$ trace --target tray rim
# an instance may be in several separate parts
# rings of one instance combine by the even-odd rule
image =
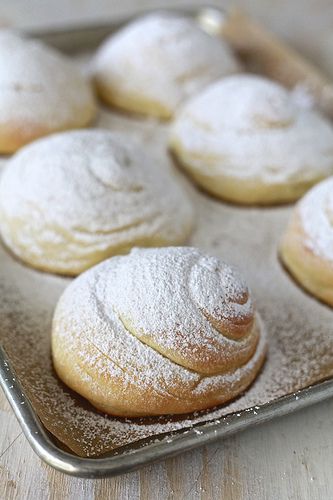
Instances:
[[[21,427],[24,434],[35,453],[46,463],[59,471],[69,475],[84,478],[97,478],[110,477],[136,470],[143,466],[213,442],[219,439],[224,438],[255,425],[266,422],[274,418],[286,415],[324,400],[333,397],[333,378],[326,380],[265,404],[230,414],[217,420],[198,424],[194,427],[185,429],[173,435],[171,440],[167,440],[150,443],[143,447],[121,454],[113,454],[109,456],[98,458],[84,458],[63,450],[52,441],[32,406],[13,368],[4,348],[0,346],[0,385]]]
[[[172,436],[172,440],[161,440],[122,454],[117,452],[100,458],[84,458],[63,450],[52,441],[34,409],[18,378],[7,354],[4,348],[0,344],[0,385],[19,423],[26,438],[34,451],[43,461],[57,470],[69,475],[84,478],[97,478],[110,477],[136,470],[143,466],[213,442],[255,425],[280,417],[322,401],[333,396],[333,377],[293,393],[259,406],[233,413],[219,419],[199,424],[191,428],[185,428]],[[208,5],[196,6],[197,7],[141,9],[126,15],[119,15],[105,23],[95,21],[91,23],[49,27],[46,31],[40,28],[23,30],[26,34],[43,40],[53,45],[54,41],[62,41],[62,37],[75,36],[79,38],[84,34],[103,37],[138,15],[158,11],[182,13],[186,15],[195,16],[203,10],[213,10],[225,15],[225,9]]]
[[[126,14],[119,13],[106,21],[100,21],[96,19],[89,22],[61,24],[51,25],[47,28],[35,27],[18,29],[28,36],[39,39],[52,46],[62,41],[62,37],[79,37],[91,35],[96,38],[103,38],[114,31],[138,17],[154,13],[165,13],[182,15],[197,19],[203,15],[216,15],[221,19],[234,9],[213,5],[208,3],[195,6],[187,5],[179,7],[177,6],[164,6],[138,9],[134,9],[130,12]],[[68,41],[61,44],[64,51],[73,51],[73,47],[68,47]],[[78,46],[82,47],[82,39]],[[89,46],[89,40],[84,42]]]

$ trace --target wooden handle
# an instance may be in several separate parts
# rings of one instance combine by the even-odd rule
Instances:
[[[298,85],[302,85],[312,97],[321,110],[333,119],[333,82],[314,65],[304,58],[298,53],[248,17],[239,11],[232,11],[222,26],[222,35],[251,69],[281,83],[288,88],[293,88]]]

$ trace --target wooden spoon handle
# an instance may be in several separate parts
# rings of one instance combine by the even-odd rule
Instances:
[[[333,120],[333,82],[317,67],[254,21],[239,11],[231,11],[221,26],[222,36],[230,43],[232,47],[246,63],[253,70],[279,82],[289,88],[301,86],[308,92],[317,106]]]

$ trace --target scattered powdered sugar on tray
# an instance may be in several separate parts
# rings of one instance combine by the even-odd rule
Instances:
[[[191,192],[197,208],[198,216],[197,228],[190,243],[237,266],[252,289],[260,313],[265,323],[269,339],[269,354],[262,373],[247,392],[229,405],[197,415],[129,420],[106,417],[98,413],[87,403],[63,386],[53,373],[50,355],[50,334],[53,309],[58,298],[70,280],[36,272],[15,261],[4,249],[0,248],[0,291],[2,299],[0,306],[1,327],[0,338],[38,414],[47,428],[61,441],[81,456],[96,456],[145,438],[189,427],[197,423],[217,419],[227,414],[263,404],[312,384],[333,375],[333,311],[308,296],[292,282],[280,266],[276,254],[277,243],[290,213],[290,208],[261,209],[243,209],[225,205],[198,193]]]
[[[333,178],[329,178],[313,188],[301,201],[298,206],[299,211],[306,238],[307,244],[314,253],[333,262]]]
[[[196,230],[188,243],[239,268],[251,290],[258,310],[266,326],[269,344],[268,358],[259,377],[243,395],[227,405],[211,410],[185,416],[138,419],[124,419],[107,417],[97,412],[87,402],[67,389],[55,376],[50,358],[50,336],[53,311],[58,298],[71,280],[37,272],[22,265],[0,245],[0,341],[7,351],[14,367],[37,413],[48,430],[79,456],[98,456],[124,446],[129,450],[140,440],[150,438],[154,441],[160,434],[183,430],[201,422],[224,420],[223,416],[252,408],[258,412],[261,405],[333,376],[333,311],[304,293],[283,270],[277,258],[277,247],[293,207],[265,209],[241,208],[225,204],[198,192],[185,180],[181,180],[187,188],[197,213]],[[156,160],[156,168],[168,168],[160,146],[165,139],[165,126],[157,127],[154,121],[132,120],[123,115],[113,114],[103,108],[98,125],[127,133],[143,141]]]

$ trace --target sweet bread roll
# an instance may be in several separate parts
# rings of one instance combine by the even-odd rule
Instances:
[[[207,191],[223,199],[242,204],[273,204],[293,201],[298,198],[312,185],[333,173],[333,126],[316,111],[304,107],[297,103],[292,93],[273,81],[257,76],[244,74],[231,76],[212,84],[188,102],[179,112],[172,127],[170,142],[171,148],[180,163],[194,180]]]
[[[94,117],[96,112],[94,99],[90,85],[86,82],[78,69],[64,56],[40,42],[27,39],[20,35],[6,30],[0,31],[0,153],[12,153],[25,144],[39,137],[57,131],[86,126]]]
[[[191,206],[182,188],[177,182],[172,171],[162,170],[133,143],[127,137],[102,130],[88,130],[60,133],[37,141],[25,147],[8,162],[0,180],[0,230],[4,241],[14,254],[32,266],[45,271],[70,275],[75,275],[104,259],[113,255],[126,252],[134,246],[162,246],[183,243],[191,231],[193,215]]]
[[[226,43],[205,33],[193,20],[169,14],[150,14],[133,22],[106,40],[97,53],[94,64],[94,70],[96,86],[101,97],[108,103],[128,111],[165,118],[172,116],[177,107],[182,101],[202,88],[209,83],[225,75],[239,70],[239,66]]]
[[[295,208],[281,245],[281,257],[288,270],[304,288],[316,297],[333,307],[333,177],[322,182],[310,190],[298,204]]]
[[[248,289],[235,270],[216,258],[205,255],[193,248],[183,247],[158,249],[134,249],[128,256],[114,257],[91,269],[72,282],[62,295],[56,308],[53,321],[52,346],[54,366],[60,378],[71,388],[86,398],[98,409],[109,414],[124,416],[139,416],[186,413],[215,406],[234,398],[247,388],[255,378],[263,363],[266,349],[264,329],[259,316],[256,312]]]

